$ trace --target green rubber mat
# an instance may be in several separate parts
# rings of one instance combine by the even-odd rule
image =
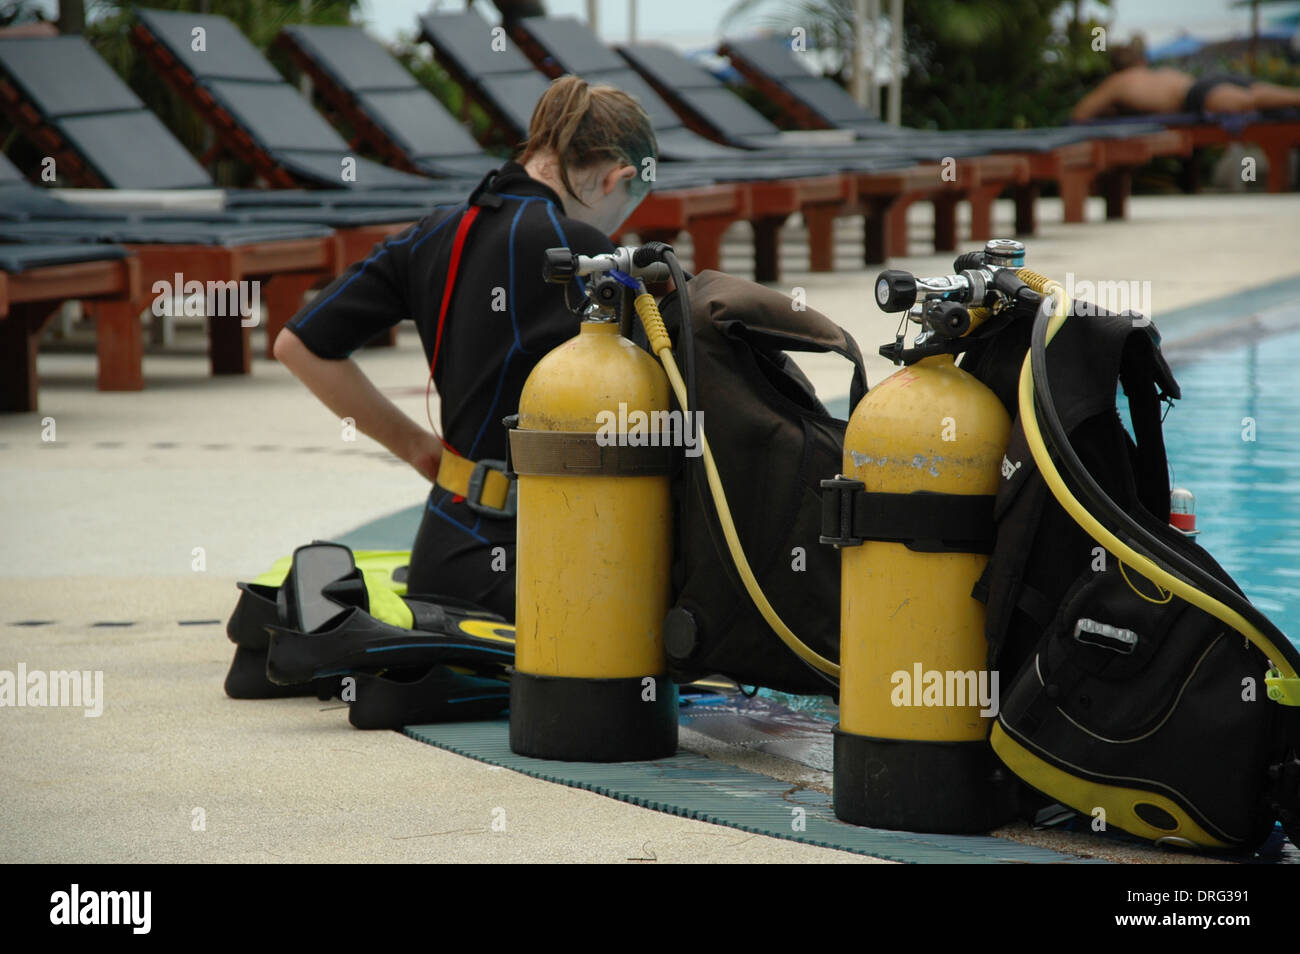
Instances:
[[[356,550],[409,550],[412,546],[426,506],[422,503],[366,523],[336,538],[332,542],[337,542]]]
[[[848,825],[835,818],[828,795],[686,752],[658,762],[582,763],[539,760],[516,755],[509,749],[507,720],[410,726],[404,730],[411,738],[470,758],[544,780],[586,790],[646,808],[763,835],[905,863],[1076,863],[1087,859],[989,836],[934,835],[876,830]]]

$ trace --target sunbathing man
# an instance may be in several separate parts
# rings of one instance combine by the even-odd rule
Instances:
[[[1300,108],[1300,89],[1258,82],[1248,77],[1229,74],[1210,75],[1199,80],[1187,73],[1170,68],[1150,69],[1145,64],[1145,53],[1141,40],[1112,50],[1110,58],[1115,71],[1076,105],[1071,117],[1074,123],[1116,115],[1189,113],[1197,114],[1234,113],[1286,108]]]

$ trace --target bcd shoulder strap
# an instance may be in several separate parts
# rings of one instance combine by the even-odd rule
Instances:
[[[1109,492],[1126,508],[1139,504],[1159,521],[1167,515],[1169,496],[1166,453],[1161,428],[1160,401],[1179,396],[1178,386],[1158,349],[1158,335],[1141,316],[1086,313],[1067,325],[1049,347],[1049,381],[1061,412],[1063,423],[1081,457],[1108,460],[1112,466]],[[1000,659],[1006,652],[1017,655],[1022,648],[1007,640],[1018,613],[1044,627],[1064,593],[1044,592],[1027,582],[1031,561],[1060,558],[1051,548],[1068,529],[1065,518],[1037,470],[1017,414],[1009,440],[995,510],[997,540],[993,554],[971,595],[988,605],[987,631],[991,665],[1018,666],[1020,659]],[[990,351],[974,372],[983,380],[1006,383],[1025,357],[1020,347]],[[1117,380],[1127,392],[1136,448],[1114,414]],[[1039,541],[1045,533],[1054,539]]]

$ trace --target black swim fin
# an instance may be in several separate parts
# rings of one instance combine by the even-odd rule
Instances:
[[[241,592],[235,608],[227,624],[227,636],[237,646],[224,683],[225,694],[234,699],[265,699],[315,696],[323,701],[332,698],[340,691],[340,680],[334,677],[288,686],[272,683],[266,676],[266,665],[270,636],[267,626],[278,624],[277,587],[243,582],[236,584]]]
[[[266,627],[280,622],[277,604],[278,587],[254,583],[238,582],[237,586],[240,591],[240,596],[226,626],[227,637],[237,646],[264,651],[269,647],[269,633]]]
[[[444,665],[423,669],[387,671],[381,675],[361,672],[352,676],[354,697],[350,703],[349,722],[358,729],[398,729],[404,726],[441,722],[491,718],[506,710],[509,704],[509,682],[504,678],[491,678],[459,672]]]
[[[409,628],[381,620],[371,613],[370,594],[348,548],[335,544],[316,544],[296,549],[288,576],[277,594],[278,622],[266,628],[271,633],[267,661],[267,677],[276,684],[291,685],[324,676],[351,672],[425,668],[454,662],[494,674],[514,662],[514,628],[501,617],[460,601],[394,597],[379,592],[374,595],[398,603],[387,608],[409,624]]]
[[[452,663],[490,672],[499,671],[514,663],[514,627],[500,617],[482,610],[471,611],[409,600],[416,628],[407,629],[384,623],[357,606],[331,619],[325,627],[315,632],[305,632],[272,625],[267,659],[267,677],[273,682],[285,686],[329,675],[354,672],[417,668]]]
[[[267,652],[237,645],[224,685],[225,693],[232,699],[264,699],[314,696],[323,701],[336,697],[341,689],[341,679],[337,677],[327,677],[289,686],[272,683],[266,676]]]

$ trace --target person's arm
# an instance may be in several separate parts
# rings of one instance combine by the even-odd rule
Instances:
[[[277,337],[274,347],[275,357],[309,388],[316,397],[340,418],[350,417],[360,431],[375,440],[431,481],[436,479],[441,456],[441,444],[437,437],[406,415],[382,394],[351,358],[329,359],[319,357],[311,351],[291,328],[286,327]]]
[[[1107,115],[1111,112],[1114,105],[1115,91],[1113,77],[1108,77],[1095,89],[1083,97],[1076,105],[1071,115],[1072,122],[1081,122]]]
[[[379,443],[433,482],[441,459],[441,443],[435,435],[402,412],[377,389],[350,355],[363,344],[409,315],[406,257],[413,237],[432,224],[428,218],[377,247],[365,260],[353,264],[287,323],[274,342],[274,355],[339,418],[351,418],[359,430]]]

